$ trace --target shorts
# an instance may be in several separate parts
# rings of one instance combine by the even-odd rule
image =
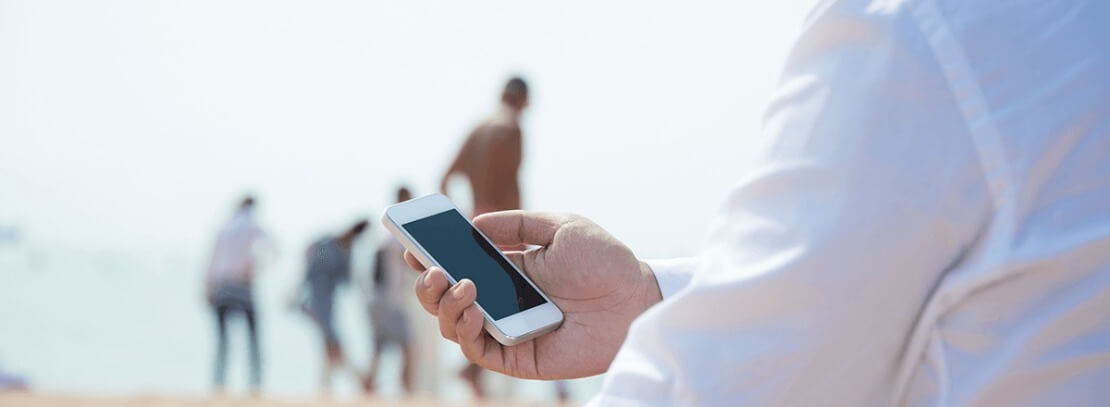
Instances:
[[[391,343],[401,345],[405,345],[409,344],[411,340],[408,323],[408,317],[399,305],[390,304],[382,302],[375,302],[370,305],[370,318],[375,344],[379,347]]]
[[[229,308],[236,308],[250,313],[254,309],[253,292],[251,285],[243,283],[222,283],[214,289],[210,299],[214,308],[224,307]]]
[[[333,298],[330,293],[324,294],[317,294],[313,293],[303,306],[307,314],[316,322],[317,326],[326,345],[330,347],[339,345],[339,340],[332,313],[333,309]]]

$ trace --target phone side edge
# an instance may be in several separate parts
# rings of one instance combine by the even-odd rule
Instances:
[[[401,226],[394,221],[390,214],[389,210],[392,206],[386,210],[381,219],[382,223],[394,238],[398,240],[406,250],[412,254],[426,269],[434,266],[439,266],[420,246],[416,244],[408,234],[403,231]],[[453,286],[455,282],[450,275],[445,273]]]

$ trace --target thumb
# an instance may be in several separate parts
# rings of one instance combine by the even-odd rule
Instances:
[[[568,215],[517,210],[483,214],[474,219],[474,224],[494,243],[500,246],[513,246],[525,244],[544,246],[550,245],[558,229],[571,221],[572,217]]]

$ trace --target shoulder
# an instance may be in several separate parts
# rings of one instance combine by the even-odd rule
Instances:
[[[919,35],[920,29],[913,13],[923,1],[903,0],[831,0],[817,2],[807,14],[792,53],[795,57],[803,51],[811,51],[815,54],[826,55],[829,48],[847,50],[840,47],[851,47],[855,51],[863,51],[868,47],[880,46],[897,42],[904,43],[908,42],[925,43],[924,38]]]
[[[507,122],[499,122],[490,125],[487,132],[487,136],[490,140],[500,142],[507,142],[516,141],[521,139],[522,133],[518,123],[505,121]]]
[[[764,112],[764,133],[769,136],[761,147],[766,159],[776,162],[815,162],[849,171],[871,164],[909,168],[903,152],[916,150],[916,157],[925,157],[925,145],[960,152],[934,157],[937,161],[976,159],[963,153],[970,151],[966,122],[954,97],[947,77],[925,32],[916,18],[919,6],[932,3],[912,1],[844,1],[823,1],[808,15],[802,31],[791,50],[774,96]]]
[[[804,91],[815,92],[818,99],[827,100],[834,96],[841,102],[850,101],[861,103],[836,103],[840,105],[872,106],[881,101],[904,103],[918,97],[923,87],[927,87],[925,94],[937,96],[948,96],[942,92],[935,91],[947,89],[947,82],[937,62],[935,52],[915,16],[916,1],[875,1],[844,0],[819,2],[809,13],[786,61],[776,96],[777,101],[790,100]],[[771,104],[772,111],[778,106]]]

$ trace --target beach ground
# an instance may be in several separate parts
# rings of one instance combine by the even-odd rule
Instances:
[[[82,396],[45,394],[29,392],[1,392],[0,397],[0,406],[41,407],[219,407],[292,407],[301,406],[324,407],[358,406],[367,407],[383,406],[406,407],[434,407],[446,405],[463,405],[487,407],[514,406],[540,406],[544,404],[522,402],[472,403],[449,403],[430,400],[407,400],[363,399],[341,400],[309,399],[277,399],[261,397],[256,398],[242,397],[199,397],[154,395],[134,396]]]

